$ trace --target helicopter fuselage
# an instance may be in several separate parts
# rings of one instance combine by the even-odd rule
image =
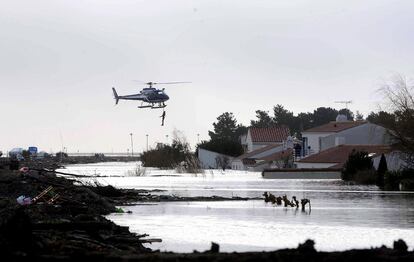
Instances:
[[[140,108],[144,108],[148,107],[155,108],[165,107],[164,101],[165,102],[169,100],[169,96],[162,90],[154,88],[144,88],[140,93],[136,94],[129,95],[119,96],[116,91],[114,87],[113,89],[114,97],[116,101],[116,105],[117,104],[119,100],[132,100],[145,102],[151,104],[144,106],[140,106]],[[159,104],[156,107],[155,104]]]

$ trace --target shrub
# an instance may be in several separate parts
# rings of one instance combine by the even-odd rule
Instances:
[[[357,151],[353,150],[349,156],[348,159],[345,164],[341,176],[343,180],[348,181],[352,180],[357,182],[358,179],[355,177],[362,171],[370,171],[374,170],[373,166],[373,162],[371,158],[369,156],[367,152],[361,151]],[[369,174],[365,174],[361,173],[365,176]],[[375,182],[375,178],[373,182],[374,184]]]
[[[381,157],[378,168],[377,173],[376,185],[380,187],[384,187],[384,177],[386,172],[388,171],[386,159],[383,153],[381,156]]]
[[[165,144],[160,144],[154,149],[149,150],[142,153],[141,158],[142,163],[144,167],[155,167],[168,169],[172,169],[177,168],[179,172],[184,172],[197,173],[199,170],[199,165],[197,160],[192,152],[190,152],[190,147],[184,136],[178,131],[175,131],[173,135],[174,135],[171,145]]]
[[[352,180],[359,184],[369,185],[371,184],[375,184],[377,179],[377,172],[374,170],[376,169],[367,169],[369,170],[365,170],[357,171]]]
[[[385,173],[384,186],[386,190],[396,190],[396,191],[400,190],[400,183],[401,185],[403,190],[414,190],[414,169],[405,169],[399,171],[387,172]]]

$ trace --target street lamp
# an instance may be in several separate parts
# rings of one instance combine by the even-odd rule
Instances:
[[[131,141],[131,157],[133,157],[133,133],[130,133]]]
[[[168,139],[169,135],[167,133],[166,138],[166,142],[168,145]]]
[[[197,139],[198,143],[197,141],[198,145],[200,142],[199,138],[200,134],[198,132],[197,137]]]
[[[148,136],[150,135],[146,134],[146,147],[147,149],[146,150],[148,151]]]

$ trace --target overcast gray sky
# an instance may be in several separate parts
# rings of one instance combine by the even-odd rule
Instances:
[[[64,145],[72,152],[125,151],[130,146],[129,133],[133,133],[137,152],[145,148],[145,134],[149,134],[150,145],[157,141],[164,142],[175,128],[183,131],[193,146],[197,139],[197,132],[202,140],[209,138],[207,133],[218,115],[226,111],[232,111],[239,121],[247,125],[257,109],[269,110],[278,103],[295,112],[310,111],[320,106],[341,107],[333,101],[342,100],[353,100],[350,110],[359,110],[365,114],[376,109],[381,98],[376,92],[382,80],[396,72],[414,77],[414,1],[356,0],[333,1],[329,0],[236,0],[232,1],[214,0],[122,1],[118,0],[70,1],[2,1],[0,5],[0,108],[3,119],[0,130],[0,150],[6,151],[14,147],[25,147],[35,145],[46,151],[58,151]],[[168,103],[166,125],[160,126],[161,111],[137,109],[137,102],[123,101],[115,107],[110,87],[115,86],[120,94],[136,93],[142,88],[133,79],[145,81],[191,81],[192,84],[165,86],[171,99]]]

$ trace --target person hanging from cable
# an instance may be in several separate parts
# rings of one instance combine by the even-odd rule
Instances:
[[[164,122],[166,114],[165,110],[163,110],[163,113],[160,117],[162,118],[162,122],[161,126],[164,126]]]

